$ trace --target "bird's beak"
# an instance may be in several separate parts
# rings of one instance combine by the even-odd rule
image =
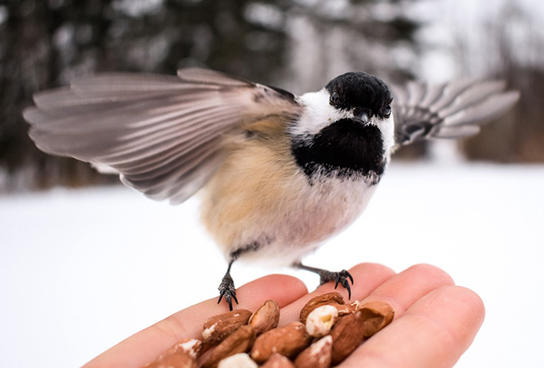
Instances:
[[[370,120],[367,114],[365,113],[362,114],[362,115],[358,117],[358,120],[364,125],[368,125],[370,121]]]

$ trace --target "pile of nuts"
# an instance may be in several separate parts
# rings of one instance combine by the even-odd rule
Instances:
[[[241,309],[211,317],[204,324],[201,339],[186,339],[177,343],[145,368],[257,368],[280,368],[289,367],[304,368],[308,367],[325,368],[337,365],[350,355],[361,343],[389,324],[395,315],[390,305],[382,302],[370,302],[362,304],[357,301],[346,305],[340,293],[330,292],[313,298],[301,310],[299,320],[277,328],[281,310],[276,302],[269,300],[253,313],[247,310]]]

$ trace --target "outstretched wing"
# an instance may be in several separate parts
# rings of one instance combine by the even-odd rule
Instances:
[[[224,74],[206,69],[191,68],[178,70],[178,76],[121,73],[96,75],[75,80],[67,87],[38,93],[34,97],[35,106],[24,110],[24,117],[31,125],[29,135],[42,151],[56,155],[73,157],[91,163],[97,167],[118,171],[124,184],[141,191],[153,199],[169,199],[174,203],[180,203],[197,191],[208,180],[222,160],[222,134],[266,116],[279,115],[289,119],[296,117],[300,108],[290,93],[282,90],[230,77]]]
[[[515,91],[505,91],[505,82],[493,80],[486,81],[476,80],[460,80],[454,82],[437,85],[431,85],[418,82],[410,82],[405,87],[393,86],[394,101],[393,106],[395,122],[395,148],[425,139],[434,138],[456,138],[474,135],[480,131],[480,125],[498,117],[512,107],[519,98],[519,93]]]

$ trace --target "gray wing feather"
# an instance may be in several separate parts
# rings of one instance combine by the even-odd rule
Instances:
[[[48,153],[72,157],[91,163],[99,168],[116,171],[120,174],[122,182],[155,199],[169,199],[174,203],[182,202],[205,184],[222,160],[223,154],[221,137],[226,133],[247,123],[269,115],[282,115],[287,119],[295,117],[299,112],[300,107],[292,97],[266,86],[233,78],[218,72],[202,69],[192,68],[178,70],[178,77],[148,74],[113,73],[96,75],[75,80],[68,87],[37,93],[34,97],[35,106],[24,110],[24,117],[32,125],[29,134],[39,148]]]
[[[482,81],[471,79],[464,79],[444,84],[432,85],[416,82],[410,82],[405,87],[393,86],[396,148],[420,140],[434,138],[459,138],[477,134],[480,130],[480,125],[499,117],[511,108],[519,98],[519,93],[515,91],[505,91],[505,82],[496,80]]]

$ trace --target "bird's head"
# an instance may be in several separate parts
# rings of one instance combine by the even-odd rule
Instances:
[[[292,126],[291,133],[296,139],[310,141],[316,137],[333,131],[337,133],[355,135],[364,128],[378,128],[381,133],[385,148],[393,144],[393,120],[391,114],[392,95],[387,85],[380,79],[372,75],[362,72],[349,72],[336,77],[327,83],[324,88],[316,92],[307,93],[299,97],[299,101],[305,108],[303,114]]]
[[[394,124],[391,112],[392,95],[386,84],[375,76],[360,72],[349,72],[332,79],[324,88],[316,92],[307,93],[299,97],[299,102],[304,108],[300,116],[291,126],[292,151],[298,163],[310,177],[316,173],[333,172],[349,175],[356,173],[367,175],[371,172],[381,175],[384,166],[388,159],[394,143]]]
[[[329,105],[343,113],[347,113],[351,118],[364,124],[378,124],[382,120],[390,118],[392,97],[389,89],[383,81],[376,77],[363,72],[348,72],[333,79],[325,86],[325,90],[329,93]]]

